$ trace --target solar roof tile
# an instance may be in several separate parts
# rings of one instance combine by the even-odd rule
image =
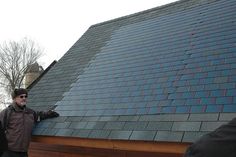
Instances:
[[[147,11],[101,23],[91,26],[88,30],[48,72],[41,79],[29,92],[29,106],[37,110],[48,109],[56,106],[55,110],[60,113],[60,117],[51,121],[47,120],[37,126],[35,134],[63,136],[71,136],[91,138],[124,139],[164,141],[191,141],[229,120],[236,111],[236,75],[236,47],[235,10],[236,2],[225,0],[192,0],[186,1],[181,1],[162,7],[155,8]],[[221,115],[219,119],[215,119],[217,114]]]

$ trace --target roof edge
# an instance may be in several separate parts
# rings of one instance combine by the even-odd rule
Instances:
[[[110,23],[122,20],[133,17],[138,16],[142,14],[144,14],[152,12],[157,10],[158,9],[164,9],[171,6],[175,6],[174,5],[182,3],[186,1],[190,1],[188,0],[177,0],[177,1],[166,4],[156,7],[152,8],[142,11],[141,11],[127,15],[123,16],[113,19],[98,23],[91,26],[89,27],[91,28],[99,26]]]
[[[107,149],[117,150],[145,152],[160,153],[181,154],[183,154],[186,150],[190,143],[170,142],[164,142],[146,141],[128,140],[98,139],[93,139],[74,137],[65,137],[59,136],[61,137],[47,136],[40,136],[34,135],[32,138],[32,142],[50,144],[57,144],[55,145],[61,144],[69,146],[86,147],[90,148]]]

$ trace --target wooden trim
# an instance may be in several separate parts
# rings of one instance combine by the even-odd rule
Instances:
[[[43,153],[43,157],[50,157],[54,156],[67,157],[112,157],[155,157],[181,157],[184,155],[180,154],[162,153],[149,152],[131,151],[118,150],[106,149],[91,148],[74,146],[55,145],[42,143],[38,143],[32,142],[30,146],[29,153],[29,157],[41,157]]]
[[[91,148],[102,149],[115,150],[130,151],[141,152],[160,153],[181,154],[183,154],[188,146],[189,146],[189,143],[166,142],[162,142],[144,141],[138,141],[122,140],[118,140],[98,139],[90,139],[74,137],[63,137],[43,136],[33,136],[32,141],[34,143],[41,143],[59,145],[69,146],[73,146],[85,148]]]

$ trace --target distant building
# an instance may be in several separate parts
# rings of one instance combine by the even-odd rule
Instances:
[[[41,75],[39,74],[42,74],[44,70],[42,66],[40,66],[37,62],[29,66],[25,76],[25,88],[26,88],[36,79]]]

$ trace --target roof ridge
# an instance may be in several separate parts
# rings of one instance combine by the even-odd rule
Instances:
[[[200,3],[203,1],[209,1],[207,0],[200,0],[202,1],[194,0],[177,0],[177,1],[166,4],[152,8],[138,12],[123,16],[110,20],[109,20],[95,24],[90,26],[90,28],[96,27],[99,26],[110,23],[123,20],[133,17],[148,13],[149,13],[159,10],[164,9],[168,7],[175,6],[175,5],[184,3],[190,1],[188,2],[194,1],[192,2],[196,1]]]

